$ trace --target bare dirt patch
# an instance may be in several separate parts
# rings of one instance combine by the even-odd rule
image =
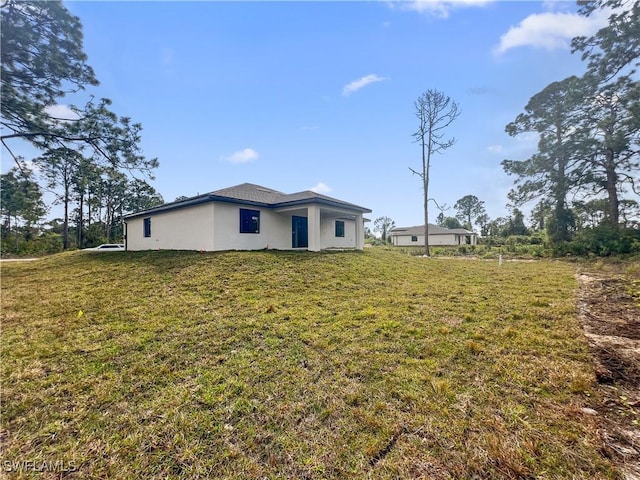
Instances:
[[[640,300],[637,296],[637,286],[640,275],[636,269],[625,269],[620,266],[608,266],[582,271],[576,275],[580,284],[579,299],[579,313],[596,362],[596,377],[600,386],[601,404],[595,407],[603,428],[602,435],[608,455],[616,462],[627,479],[640,480]]]

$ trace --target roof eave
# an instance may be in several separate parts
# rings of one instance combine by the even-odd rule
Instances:
[[[358,211],[362,213],[371,213],[372,210],[352,204],[339,202],[315,197],[317,198],[312,198],[289,201],[274,203],[276,204],[270,205],[275,208],[283,208],[295,206],[301,206],[311,204],[318,204],[342,209]]]
[[[333,201],[325,198],[317,197],[282,202],[268,203],[231,197],[222,196],[210,193],[171,203],[134,213],[125,215],[124,220],[155,214],[162,213],[211,202],[218,202],[247,205],[252,206],[272,209],[318,204],[326,206],[365,213],[371,213],[372,210],[349,203],[337,201]]]
[[[133,218],[176,210],[212,202],[217,202],[247,205],[265,208],[270,208],[271,205],[261,202],[240,199],[209,194],[198,197],[191,198],[180,202],[168,204],[139,212],[123,216],[125,220]]]

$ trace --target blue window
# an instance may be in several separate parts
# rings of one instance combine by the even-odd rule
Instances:
[[[151,218],[144,218],[144,237],[151,237]]]
[[[345,222],[343,221],[337,220],[335,223],[335,236],[338,237],[344,237],[345,235]]]
[[[258,234],[260,229],[260,211],[256,210],[244,209],[240,208],[240,233],[253,233]]]

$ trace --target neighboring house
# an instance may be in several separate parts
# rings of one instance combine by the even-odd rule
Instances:
[[[456,229],[450,229],[431,224],[429,224],[429,246],[436,246],[477,245],[477,234],[462,228]],[[423,246],[425,237],[424,234],[424,225],[419,226],[395,228],[390,231],[393,246]]]
[[[369,209],[310,191],[287,194],[257,185],[245,183],[124,216],[126,250],[143,250],[160,249],[216,251],[224,250],[301,249],[316,251],[333,248],[345,248],[364,249],[364,213],[371,213]]]

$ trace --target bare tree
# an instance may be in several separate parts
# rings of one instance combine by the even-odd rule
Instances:
[[[374,224],[374,231],[380,232],[382,237],[382,241],[387,245],[389,237],[389,232],[395,227],[395,223],[390,217],[385,216],[375,219]]]
[[[419,121],[419,128],[413,135],[415,142],[420,144],[422,153],[422,170],[418,171],[410,168],[412,173],[419,176],[423,180],[424,200],[424,215],[425,255],[430,257],[428,234],[429,236],[428,217],[428,204],[429,172],[432,154],[441,153],[456,143],[454,137],[443,141],[444,131],[460,114],[459,104],[440,91],[430,89],[425,92],[414,102],[415,114]]]

